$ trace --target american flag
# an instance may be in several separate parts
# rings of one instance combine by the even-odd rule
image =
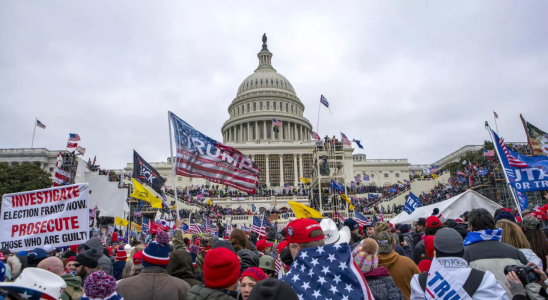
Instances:
[[[302,299],[325,299],[329,298],[342,300],[357,299],[369,300],[374,298],[371,293],[366,281],[354,262],[349,245],[344,243],[301,249],[298,253],[288,273],[280,279],[291,285],[301,300]]]
[[[134,215],[137,217],[141,217],[142,215],[142,213],[138,210],[137,209],[134,211]]]
[[[343,144],[350,146],[351,144],[351,143],[345,134],[341,132],[341,133]]]
[[[78,146],[78,144],[76,143],[72,143],[68,142],[66,147],[69,148],[77,148]]]
[[[272,121],[272,126],[275,127],[282,127],[282,122],[277,120],[273,118]]]
[[[199,234],[203,233],[202,230],[202,229],[196,222],[192,220],[192,218],[191,217],[189,228],[189,232],[192,234]]]
[[[245,232],[249,232],[247,233],[251,232],[251,228],[246,226],[245,224],[240,224],[240,229]]]
[[[338,211],[335,216],[335,217],[339,219],[343,222],[346,220],[343,215],[341,215]]]
[[[321,139],[320,136],[316,133],[317,132],[311,131],[311,134],[312,138],[318,141],[322,140]]]
[[[74,133],[69,133],[69,140],[67,141],[79,141],[81,140],[79,135]]]
[[[253,232],[257,233],[258,236],[262,236],[266,235],[266,233],[261,220],[256,216],[253,216],[253,222],[251,228],[251,232]]]
[[[383,211],[381,209],[381,213],[380,211],[378,219],[380,221],[384,221]]]
[[[45,125],[38,120],[36,120],[36,126],[37,126],[44,129],[46,128],[46,125]]]
[[[205,233],[211,233],[211,222],[208,218],[204,216],[204,227]]]
[[[357,211],[355,211],[354,214],[355,219],[359,224],[359,225],[363,227],[370,223],[370,220],[366,217]]]
[[[461,176],[466,177],[467,175],[459,170],[456,170],[456,174],[457,176]]]
[[[226,231],[225,236],[229,236],[232,231],[233,231],[232,218],[232,216],[226,227]]]
[[[489,150],[483,149],[483,153],[484,157],[493,157],[494,155],[494,150]]]
[[[275,264],[275,269],[276,273],[280,273],[282,267],[282,263],[280,259],[278,259],[280,258],[276,259]]]
[[[177,116],[170,112],[169,114],[174,131],[174,138],[177,149],[177,158],[175,166],[175,173],[182,176],[191,177],[204,178],[211,182],[233,187],[249,194],[255,194],[261,170],[256,164],[238,150],[223,144],[203,134],[195,129]]]
[[[494,116],[497,120],[498,118],[498,114],[494,111],[493,110]]]
[[[274,225],[270,222],[266,216],[265,214],[263,217],[262,227],[264,228],[269,227],[273,227]],[[276,204],[275,202],[274,209],[276,205]]]
[[[493,131],[493,134],[495,138],[501,147],[504,153],[504,154],[508,160],[510,166],[520,168],[525,168],[530,166],[526,163],[513,156],[509,151],[506,146],[503,140]]]

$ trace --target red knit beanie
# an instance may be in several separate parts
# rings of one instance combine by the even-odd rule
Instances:
[[[222,247],[220,247],[212,250],[208,251],[204,259],[203,268],[203,276],[206,287],[214,289],[220,289],[229,287],[237,282],[240,274],[240,263],[236,254],[232,251]]]
[[[257,267],[250,267],[243,271],[240,277],[240,280],[244,278],[245,277],[249,277],[253,278],[256,282],[258,282],[262,280],[267,279],[267,277],[263,270]]]
[[[116,261],[123,261],[127,260],[127,254],[125,250],[118,250],[116,254]]]

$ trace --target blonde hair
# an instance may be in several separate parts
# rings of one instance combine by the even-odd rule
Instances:
[[[122,273],[122,277],[123,279],[135,276],[139,274],[142,268],[142,264],[135,265],[133,262],[133,260],[129,260],[127,261]]]
[[[503,219],[496,222],[496,227],[502,229],[502,237],[501,242],[511,245],[519,249],[530,249],[530,244],[525,235],[519,226],[513,222],[508,220]]]

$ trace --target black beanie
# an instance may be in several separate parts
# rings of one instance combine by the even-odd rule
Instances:
[[[234,248],[232,244],[228,241],[224,240],[220,240],[216,242],[211,246],[211,250],[215,249],[220,247],[228,249],[235,253],[236,253]]]
[[[89,249],[79,254],[75,257],[75,261],[81,264],[86,267],[92,268],[96,268],[98,265],[98,257],[99,253],[98,250],[94,249]]]
[[[77,255],[75,251],[70,250],[66,251],[63,255],[63,258],[69,258],[73,256],[76,256]]]
[[[259,281],[253,288],[249,296],[248,300],[297,300],[300,298],[298,296],[291,286],[287,283],[275,278],[270,278],[268,279]]]

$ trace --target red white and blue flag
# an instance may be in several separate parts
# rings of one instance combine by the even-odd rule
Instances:
[[[201,228],[191,217],[189,228],[189,233],[194,234],[199,234],[203,233]]]
[[[36,126],[37,126],[44,129],[46,128],[46,125],[45,125],[38,120],[36,120]]]
[[[68,142],[67,144],[67,148],[77,148],[78,146],[78,144],[76,143],[72,143]]]
[[[370,220],[366,217],[357,211],[354,211],[354,216],[356,221],[358,222],[359,226],[363,227],[369,224],[367,223],[370,223]]]
[[[233,187],[249,194],[255,194],[261,170],[256,164],[238,150],[223,144],[203,134],[175,115],[170,112],[169,115],[174,131],[174,139],[177,151],[176,162],[174,168],[177,175],[189,177],[205,178],[211,182],[225,185]]]
[[[483,149],[483,153],[484,157],[493,157],[494,155],[494,150],[489,150]]]
[[[365,181],[369,181],[370,177],[368,174],[363,174],[363,180]]]
[[[257,233],[258,236],[266,236],[265,228],[263,226],[263,222],[257,216],[253,216],[253,221],[251,227],[251,232],[253,232]]]
[[[311,135],[314,140],[319,141],[322,139],[320,137],[316,132],[312,131],[311,131]]]
[[[513,156],[508,150],[502,138],[496,136],[497,142],[501,147],[503,151],[504,152],[499,154],[504,155],[507,157],[510,166],[520,168],[525,168],[530,166],[526,163]]]
[[[79,135],[74,133],[69,133],[69,140],[67,141],[79,141],[81,140]]]
[[[351,143],[345,134],[341,132],[341,133],[343,144],[350,146],[351,144]]]
[[[383,211],[381,210],[379,214],[378,221],[384,221]]]
[[[277,127],[282,127],[282,122],[273,118],[272,121],[272,126]]]

